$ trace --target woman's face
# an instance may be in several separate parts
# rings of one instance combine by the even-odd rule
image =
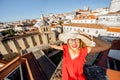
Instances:
[[[73,50],[78,49],[79,49],[80,45],[80,39],[76,38],[74,39],[70,38],[72,39],[68,39],[68,41],[67,41],[69,45],[69,47],[73,49]]]

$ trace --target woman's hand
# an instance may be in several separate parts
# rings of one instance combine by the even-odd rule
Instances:
[[[81,35],[86,37],[92,41],[93,41],[93,36],[87,34],[80,30],[78,30],[78,33]]]
[[[85,34],[83,31],[79,30],[78,29],[78,33],[82,35],[83,34]]]

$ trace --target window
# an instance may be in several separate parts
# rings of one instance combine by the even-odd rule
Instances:
[[[106,21],[109,21],[109,18],[106,18]]]
[[[76,31],[76,28],[74,28],[74,31]]]
[[[83,28],[83,33],[85,31]]]
[[[118,17],[117,20],[117,22],[120,22],[120,17]]]
[[[69,30],[69,28],[66,29]]]
[[[89,30],[86,31],[89,33]]]
[[[91,19],[91,24],[93,22]]]
[[[7,76],[4,80],[23,80],[23,76],[21,68],[21,66],[18,66],[12,73]]]
[[[105,20],[105,18],[102,19]]]
[[[98,31],[94,32],[97,34],[98,34]]]

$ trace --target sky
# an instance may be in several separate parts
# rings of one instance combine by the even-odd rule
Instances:
[[[40,18],[41,16],[41,14],[46,14],[44,15],[52,13],[55,14],[68,12],[75,11],[77,9],[82,9],[86,6],[89,6],[91,10],[92,9],[102,8],[109,7],[110,3],[111,0],[0,0],[0,22],[11,22],[20,20],[29,19],[33,19]]]

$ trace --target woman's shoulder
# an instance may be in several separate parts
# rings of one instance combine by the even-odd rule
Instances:
[[[88,53],[89,51],[89,47],[85,46],[87,47],[83,47],[81,50],[84,52]]]
[[[87,50],[88,47],[87,46],[82,48],[83,50]]]

